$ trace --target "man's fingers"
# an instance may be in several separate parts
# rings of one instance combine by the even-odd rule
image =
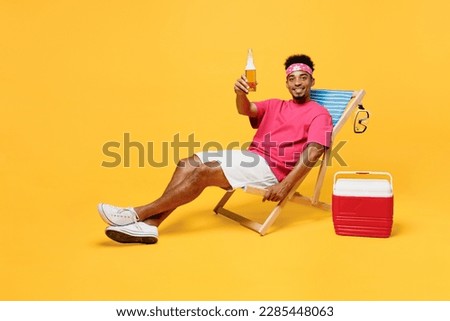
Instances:
[[[236,82],[234,87],[235,91],[241,91],[245,93],[248,93],[248,89],[249,87],[245,81],[245,80],[242,79],[238,79]]]
[[[268,190],[264,195],[262,202],[263,200],[263,202],[267,200],[268,201],[274,201],[272,202],[280,201],[281,199],[281,198],[278,194],[273,192],[274,191]]]

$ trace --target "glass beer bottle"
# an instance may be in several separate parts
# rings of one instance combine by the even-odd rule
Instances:
[[[256,68],[254,64],[253,57],[252,49],[249,49],[248,51],[246,68],[245,69],[245,77],[247,78],[247,82],[250,88],[247,90],[252,91],[256,91]]]

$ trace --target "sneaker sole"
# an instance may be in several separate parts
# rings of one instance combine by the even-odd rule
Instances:
[[[158,239],[157,237],[152,235],[146,236],[137,236],[126,234],[125,233],[113,230],[106,230],[105,234],[111,239],[118,242],[123,243],[135,243],[152,244],[157,243]]]

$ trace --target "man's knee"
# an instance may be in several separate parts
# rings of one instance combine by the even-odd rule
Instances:
[[[199,179],[203,179],[207,178],[210,174],[210,168],[206,165],[202,163],[201,163],[197,166],[196,166],[193,172],[194,175]]]
[[[217,168],[211,167],[209,163],[200,163],[198,166],[194,167],[191,173],[191,175],[192,183],[197,185],[204,186],[209,186],[214,185],[214,181],[216,174]]]
[[[192,172],[193,183],[203,187],[212,186],[218,186],[226,189],[230,189],[231,187],[221,168],[220,163],[216,162],[209,162],[207,163],[203,163]]]
[[[177,167],[182,168],[195,168],[199,167],[202,163],[198,157],[199,156],[194,155],[193,156],[179,160]]]

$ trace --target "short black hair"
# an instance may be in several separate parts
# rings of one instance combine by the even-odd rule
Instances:
[[[314,64],[310,57],[306,55],[302,54],[300,55],[293,55],[287,58],[284,64],[285,68],[285,70],[291,65],[297,63],[302,63],[308,65],[314,72]]]

